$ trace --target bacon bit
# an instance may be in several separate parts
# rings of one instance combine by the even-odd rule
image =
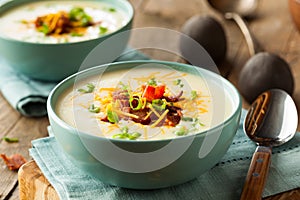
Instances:
[[[101,116],[100,120],[105,122],[109,122],[107,115],[106,115],[102,117]]]
[[[2,154],[0,155],[2,159],[3,159],[9,170],[15,171],[19,169],[21,166],[27,162],[25,158],[21,155],[19,154],[15,154],[10,157],[8,157],[4,154]]]
[[[66,28],[69,26],[70,22],[68,16],[69,15],[65,12],[62,11],[55,14],[51,14],[43,16],[37,18],[35,22],[36,27],[40,32],[46,26],[48,30],[46,30],[43,32],[47,35],[54,34],[61,34],[65,32],[66,32]]]
[[[95,25],[95,23],[91,22],[86,22],[88,23],[84,24],[83,25],[81,21],[72,21],[70,18],[69,14],[64,11],[60,11],[56,13],[53,13],[38,17],[37,18],[34,22],[37,30],[44,33],[46,35],[55,35],[53,36],[61,35],[67,33],[69,33],[77,35],[83,35],[86,31],[87,27]],[[97,24],[101,24],[101,22],[97,22]]]
[[[179,101],[181,96],[183,95],[183,91],[182,91],[176,96],[168,96],[170,97],[165,96],[162,98],[164,98],[169,102],[178,102]]]

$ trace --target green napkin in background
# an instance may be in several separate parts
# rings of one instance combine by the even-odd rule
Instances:
[[[239,199],[250,163],[252,154],[257,146],[247,138],[244,133],[242,124],[247,111],[243,110],[239,128],[233,142],[228,151],[218,165],[196,179],[192,181],[176,186],[163,189],[151,190],[132,190],[106,185],[100,181],[88,175],[74,165],[62,151],[58,145],[54,137],[44,138],[32,141],[33,148],[30,149],[30,154],[36,162],[45,176],[56,190],[61,199],[65,200],[69,199],[74,200],[95,200],[99,199],[126,200],[138,200],[142,199],[161,200],[170,199],[174,200],[193,199],[197,200],[201,199],[206,200],[232,200]],[[280,147],[273,148],[273,152],[270,171],[263,196],[265,197],[300,187],[300,172],[299,168],[300,164],[300,135],[298,132],[292,140]],[[48,132],[51,136],[51,127]]]
[[[12,107],[19,111],[22,115],[30,117],[39,117],[47,115],[46,102],[50,91],[54,88],[57,83],[51,82],[45,82],[31,79],[15,71],[10,67],[0,58],[0,90],[3,95]],[[127,47],[124,52],[116,61],[139,60],[144,60],[149,58],[140,52]]]

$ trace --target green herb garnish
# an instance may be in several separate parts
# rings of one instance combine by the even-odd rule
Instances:
[[[83,88],[78,89],[79,92],[84,93],[92,93],[94,91],[95,87],[93,84],[89,83],[86,85],[86,88],[88,89],[81,89]]]
[[[126,85],[122,82],[119,82],[120,87],[121,85],[120,89],[123,90],[129,91],[129,89],[130,89],[128,85]]]
[[[160,99],[154,99],[156,100],[152,100],[152,106],[156,109],[162,111],[166,109],[167,103],[167,102]]]
[[[45,34],[46,36],[49,32],[49,28],[48,25],[44,24],[43,24],[39,30],[41,32]]]
[[[93,104],[89,106],[88,110],[93,113],[99,113],[100,111],[100,107],[98,107]]]
[[[183,127],[178,128],[180,129],[174,132],[177,136],[183,136],[188,134],[188,129],[187,128],[182,126]]]
[[[198,121],[200,120],[198,118],[186,117],[182,117],[182,121],[191,122],[193,122],[192,126],[194,127],[198,124],[203,127],[204,126],[206,125]]]
[[[99,28],[100,34],[106,34],[108,32],[108,28],[106,27],[100,26]]]
[[[204,124],[201,122],[200,122],[198,118],[192,118],[190,119],[194,120],[189,122],[193,122],[192,126],[195,127],[199,124],[199,125],[203,127],[206,125]],[[183,117],[182,119],[183,121],[185,117]]]
[[[116,139],[124,139],[135,140],[141,136],[141,134],[137,132],[129,133],[128,130],[129,130],[127,126],[126,126],[122,128],[121,129],[121,133],[113,135],[113,138]]]
[[[109,122],[114,123],[118,123],[119,122],[119,118],[117,114],[113,111],[111,109],[107,109],[107,114],[106,112],[107,116],[107,120],[108,118]]]
[[[128,133],[129,129],[127,126],[125,126],[121,128],[121,132],[124,133]]]
[[[136,132],[129,134],[129,137],[127,137],[131,140],[135,140],[141,136],[141,134],[137,132]]]
[[[204,124],[200,122],[199,121],[199,125],[203,127],[206,125]]]
[[[10,143],[14,143],[19,142],[19,139],[18,138],[14,138],[4,137],[2,139],[7,142]]]
[[[155,78],[151,78],[148,82],[148,85],[155,86],[157,86],[157,80],[156,82]]]
[[[143,103],[141,99],[137,97],[131,97],[129,100],[130,108],[133,110],[139,110],[143,107]],[[138,105],[135,107],[131,104],[133,104],[133,101],[137,101]]]
[[[197,91],[193,90],[192,92],[191,90],[191,99],[193,100],[197,98],[198,96]]]
[[[194,118],[188,117],[182,117],[182,120],[185,121],[190,122],[194,122],[196,120]]]
[[[71,32],[73,33],[69,34],[73,37],[81,37],[85,34],[75,32]]]
[[[185,85],[183,84],[181,79],[176,79],[178,80],[173,81],[173,84],[181,87],[181,88]]]
[[[108,11],[112,12],[116,12],[116,9],[114,8],[109,8]]]
[[[87,15],[84,10],[83,8],[79,7],[74,7],[76,8],[71,9],[69,13],[70,20],[73,21],[82,23],[79,25],[83,27],[85,26],[87,26],[91,23],[92,19],[91,16]]]

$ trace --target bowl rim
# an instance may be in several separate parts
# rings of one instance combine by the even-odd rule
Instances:
[[[48,118],[52,118],[59,126],[64,128],[65,130],[69,130],[68,132],[72,134],[76,133],[81,136],[87,137],[91,137],[92,139],[103,140],[108,140],[113,142],[128,143],[150,143],[169,142],[180,139],[192,137],[203,137],[208,135],[213,134],[214,130],[217,130],[223,127],[227,124],[237,115],[239,115],[239,120],[241,115],[242,107],[242,100],[240,94],[235,86],[225,78],[218,74],[202,68],[195,66],[176,62],[155,60],[136,60],[132,61],[125,61],[109,63],[92,67],[78,72],[66,78],[59,83],[53,88],[48,97],[47,102],[47,106]],[[59,88],[63,87],[63,85],[70,81],[72,82],[77,76],[97,69],[102,68],[113,66],[129,64],[139,64],[137,63],[146,64],[153,63],[157,64],[161,64],[169,66],[173,66],[182,67],[186,67],[190,68],[194,67],[202,73],[208,73],[209,75],[219,79],[228,87],[232,90],[237,98],[237,104],[232,103],[233,106],[232,111],[228,117],[223,121],[212,127],[207,130],[202,131],[197,133],[184,136],[164,139],[146,140],[125,140],[119,139],[109,138],[98,136],[81,131],[72,126],[65,122],[56,114],[54,106],[52,102],[55,94]]]
[[[122,29],[129,26],[133,21],[135,15],[135,11],[133,6],[131,2],[127,0],[114,0],[121,2],[130,12],[126,13],[128,16],[128,20],[126,23],[116,30],[114,32],[103,35],[100,36],[95,38],[76,42],[56,43],[44,43],[30,42],[16,39],[5,36],[0,34],[0,39],[7,41],[18,43],[25,45],[46,46],[64,46],[84,43],[89,42],[97,42],[98,40],[102,40],[110,37],[113,35],[123,31]],[[28,2],[21,2],[14,0],[4,0],[4,2],[0,4],[0,8],[5,5],[16,2],[18,4],[13,7],[3,12],[4,13],[16,7],[16,6],[20,6],[29,3],[38,2],[42,1],[40,0],[28,0]],[[73,0],[71,1],[91,2],[104,2],[108,4],[112,4],[110,0]],[[52,1],[58,1],[59,3],[59,0],[49,0]],[[0,13],[0,17],[2,15],[1,11]],[[45,1],[45,0],[41,0],[43,1]]]

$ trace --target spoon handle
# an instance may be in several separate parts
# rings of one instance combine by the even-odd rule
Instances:
[[[262,194],[266,180],[266,178],[268,174],[271,157],[271,147],[259,146],[256,149],[255,153],[253,155],[251,162],[245,182],[244,186],[240,200],[258,200],[262,198]]]
[[[246,23],[240,15],[235,13],[229,12],[228,11],[225,15],[226,20],[227,19],[231,19],[235,21],[242,32],[247,43],[250,56],[252,57],[253,56],[258,52],[257,47],[255,43],[252,35]]]

